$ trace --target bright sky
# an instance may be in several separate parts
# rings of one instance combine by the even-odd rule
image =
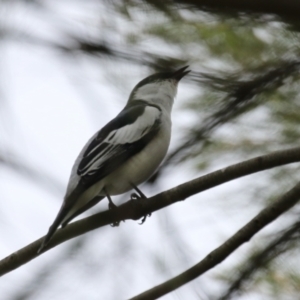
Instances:
[[[1,44],[1,81],[0,88],[3,93],[3,117],[0,128],[2,148],[7,149],[36,170],[56,179],[62,188],[52,189],[37,186],[33,181],[6,168],[0,168],[1,212],[0,231],[1,239],[0,256],[4,257],[44,235],[58,212],[73,162],[81,149],[90,136],[118,113],[125,103],[132,87],[148,74],[146,69],[117,62],[104,62],[102,68],[91,59],[80,59],[68,60],[65,56],[47,48],[20,42],[21,36],[15,40],[4,40]],[[42,287],[29,299],[118,299],[132,296],[163,281],[193,265],[221,243],[252,217],[260,207],[247,206],[246,201],[239,207],[231,209],[223,201],[230,201],[230,196],[250,179],[246,178],[197,196],[155,214],[142,226],[130,220],[116,228],[107,227],[88,234],[83,237],[86,242],[78,253],[66,254],[70,247],[80,239],[61,245],[2,278],[0,282],[1,294],[10,299],[37,283]],[[56,26],[62,21],[44,15],[33,7],[26,8],[20,3],[7,13],[7,25],[21,26],[23,32],[33,32],[46,39],[61,40]],[[92,34],[92,25],[99,21],[96,14],[85,22],[78,22],[92,11],[93,1],[82,7],[76,2],[60,6],[56,0],[52,8],[60,11],[66,18],[64,27]],[[214,278],[215,272],[210,272],[192,284],[162,299],[192,299],[199,299],[192,287],[206,300],[205,294],[218,291],[224,286]],[[186,97],[193,94],[192,88],[184,82],[180,85],[173,116],[174,121],[172,148],[181,135],[180,129],[195,121],[195,116],[180,109]],[[165,190],[200,175],[193,171],[193,166],[188,163],[166,172],[156,190],[144,187],[146,195],[152,195],[159,191]],[[42,272],[50,267],[53,272],[51,276],[43,281]],[[247,208],[249,219],[236,211],[242,207]],[[222,266],[223,270],[237,260],[229,258]],[[216,168],[226,166],[231,161],[223,161]],[[246,247],[237,252],[239,257],[243,257]],[[107,203],[105,199],[100,207],[107,209]],[[110,39],[118,40],[117,34]]]

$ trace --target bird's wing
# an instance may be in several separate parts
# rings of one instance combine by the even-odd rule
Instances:
[[[159,128],[161,111],[158,108],[137,102],[138,103],[128,108],[128,107],[96,134],[88,144],[79,157],[79,160],[75,169],[80,180],[75,188],[66,199],[66,203],[70,203],[70,207],[62,222],[62,227],[72,219],[94,205],[101,200],[90,199],[84,207],[77,208],[74,202],[76,202],[76,196],[72,197],[79,189],[79,193],[103,178],[112,172],[133,155],[142,150],[145,145],[154,137],[156,132]]]
[[[78,166],[77,173],[81,178],[81,183],[87,186],[91,186],[115,170],[132,156],[142,150],[150,141],[155,135],[159,129],[160,123],[161,111],[155,106],[151,106],[143,104],[139,104],[125,109],[113,120],[104,127],[90,143],[84,153]]]

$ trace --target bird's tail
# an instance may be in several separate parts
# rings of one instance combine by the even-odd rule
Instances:
[[[38,254],[42,252],[47,245],[57,229],[63,221],[64,219],[72,208],[76,203],[78,199],[78,198],[83,191],[83,187],[79,184],[71,193],[70,195],[66,196],[58,214],[53,223],[50,227],[48,232],[43,241],[39,249],[38,250]]]
[[[37,252],[38,254],[42,252],[43,250],[47,245],[55,232],[59,226],[64,216],[63,214],[64,210],[64,207],[62,206],[59,212],[59,213],[56,218],[52,225],[50,227],[47,234],[44,239],[40,247]]]
[[[61,226],[62,228],[66,226],[70,221],[76,217],[81,214],[95,205],[103,199],[106,197],[104,196],[97,196],[95,197],[79,209],[72,214],[69,215],[71,216],[66,216],[64,220],[62,221]]]

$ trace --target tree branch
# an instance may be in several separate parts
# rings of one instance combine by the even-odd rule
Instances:
[[[224,243],[206,256],[205,258],[188,270],[173,278],[130,299],[131,300],[149,300],[156,299],[178,288],[203,274],[204,273],[223,261],[239,247],[246,242],[247,242],[258,232],[267,225],[273,221],[286,211],[295,205],[300,199],[300,182],[292,188],[292,189],[282,196],[274,203],[268,206]]]
[[[238,13],[250,13],[275,14],[281,17],[293,20],[297,20],[297,12],[300,8],[300,2],[297,0],[266,0],[262,1],[256,0],[242,0],[244,1],[236,0],[190,0],[186,1],[180,0],[175,0],[173,2],[185,5],[189,4],[193,5],[201,10],[210,11],[218,13]],[[146,0],[151,3],[154,0]]]
[[[169,190],[156,195],[144,201],[137,201],[131,200],[121,205],[116,209],[102,212],[81,220],[69,224],[66,228],[58,230],[44,252],[68,240],[100,227],[114,223],[123,220],[131,219],[135,220],[139,219],[145,215],[161,209],[196,194],[240,177],[244,176],[272,168],[300,161],[300,147],[278,151],[241,162],[200,177],[180,185]],[[33,259],[39,255],[37,251],[43,239],[41,238],[19,250],[0,261],[0,276],[5,274],[17,268]]]
[[[247,282],[249,282],[258,270],[268,267],[266,266],[279,255],[296,246],[295,241],[299,241],[300,237],[300,220],[291,226],[286,230],[278,235],[275,240],[273,240],[261,251],[257,253],[246,262],[243,265],[242,269],[237,272],[236,277],[230,285],[228,289],[224,292],[222,296],[217,299],[221,300],[228,300],[232,298],[234,294],[241,294],[241,291]],[[291,246],[292,243],[295,246]]]

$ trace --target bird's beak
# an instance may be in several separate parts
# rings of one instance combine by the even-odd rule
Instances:
[[[190,66],[186,66],[177,70],[173,73],[172,78],[176,79],[175,80],[179,81],[186,75],[191,71],[189,70],[185,70]]]

